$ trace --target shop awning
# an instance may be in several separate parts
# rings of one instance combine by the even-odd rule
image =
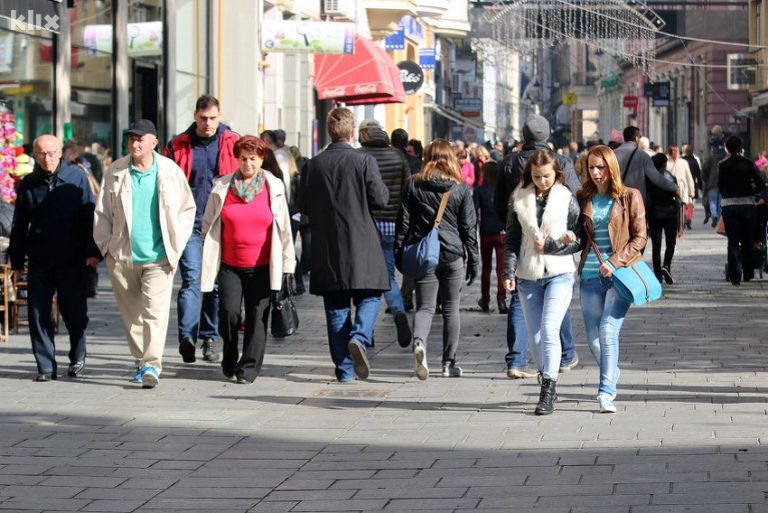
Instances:
[[[490,128],[485,124],[480,121],[473,120],[463,116],[458,112],[450,110],[442,105],[434,104],[428,104],[424,107],[430,109],[439,115],[460,125],[485,131]]]
[[[400,72],[388,54],[368,40],[356,35],[355,40],[355,53],[351,55],[315,55],[315,73],[314,82],[320,100],[331,99],[353,105],[387,103],[404,103],[406,97],[400,78]]]

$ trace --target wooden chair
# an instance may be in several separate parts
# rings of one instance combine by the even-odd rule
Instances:
[[[3,280],[0,284],[0,292],[2,295],[2,301],[0,304],[0,322],[2,322],[2,327],[0,333],[0,342],[7,342],[9,337],[9,297],[10,283],[12,272],[8,264],[0,264],[0,280]]]
[[[27,280],[28,270],[26,266],[22,272],[12,272],[12,282],[15,294],[15,299],[11,306],[13,330],[13,334],[19,334],[19,325],[29,325],[28,312],[28,282]],[[54,328],[54,333],[58,333],[59,329],[60,314],[58,308],[55,294],[52,303],[51,315]],[[25,315],[21,315],[22,307],[25,307]]]
[[[27,270],[26,267],[22,272],[14,271],[12,275],[12,282],[14,293],[14,300],[11,306],[13,330],[13,334],[19,334],[19,327],[21,324],[28,325],[28,314],[22,318],[21,311],[23,306],[28,311],[28,301],[27,297],[28,293]]]

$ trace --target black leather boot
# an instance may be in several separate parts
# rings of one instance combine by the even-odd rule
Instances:
[[[546,378],[542,380],[539,402],[534,413],[537,415],[547,415],[553,413],[554,409],[554,403],[556,399],[556,381]]]

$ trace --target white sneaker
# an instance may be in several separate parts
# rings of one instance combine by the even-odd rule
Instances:
[[[452,378],[457,377],[461,377],[463,374],[461,367],[455,365],[455,362],[451,363],[443,363],[442,374],[441,372],[442,377],[450,377]]]
[[[597,397],[598,404],[600,413],[616,413],[617,410],[613,402],[613,398],[608,394],[600,393]]]
[[[427,380],[429,373],[425,348],[422,341],[414,341],[414,347],[413,351],[414,361],[414,370],[416,377],[420,380]]]

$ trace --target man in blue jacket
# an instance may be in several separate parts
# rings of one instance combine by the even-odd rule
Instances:
[[[54,329],[51,316],[52,300],[56,293],[58,306],[68,331],[70,343],[68,376],[80,377],[85,369],[86,347],[85,331],[88,323],[86,295],[86,265],[96,267],[102,258],[93,240],[93,223],[94,199],[85,173],[63,162],[61,144],[54,136],[45,135],[35,139],[33,152],[36,163],[34,171],[25,177],[19,184],[10,241],[9,253],[12,270],[23,273],[28,258],[28,302],[30,331],[33,353],[37,363],[37,381],[44,382],[57,379],[57,366],[55,358]]]

